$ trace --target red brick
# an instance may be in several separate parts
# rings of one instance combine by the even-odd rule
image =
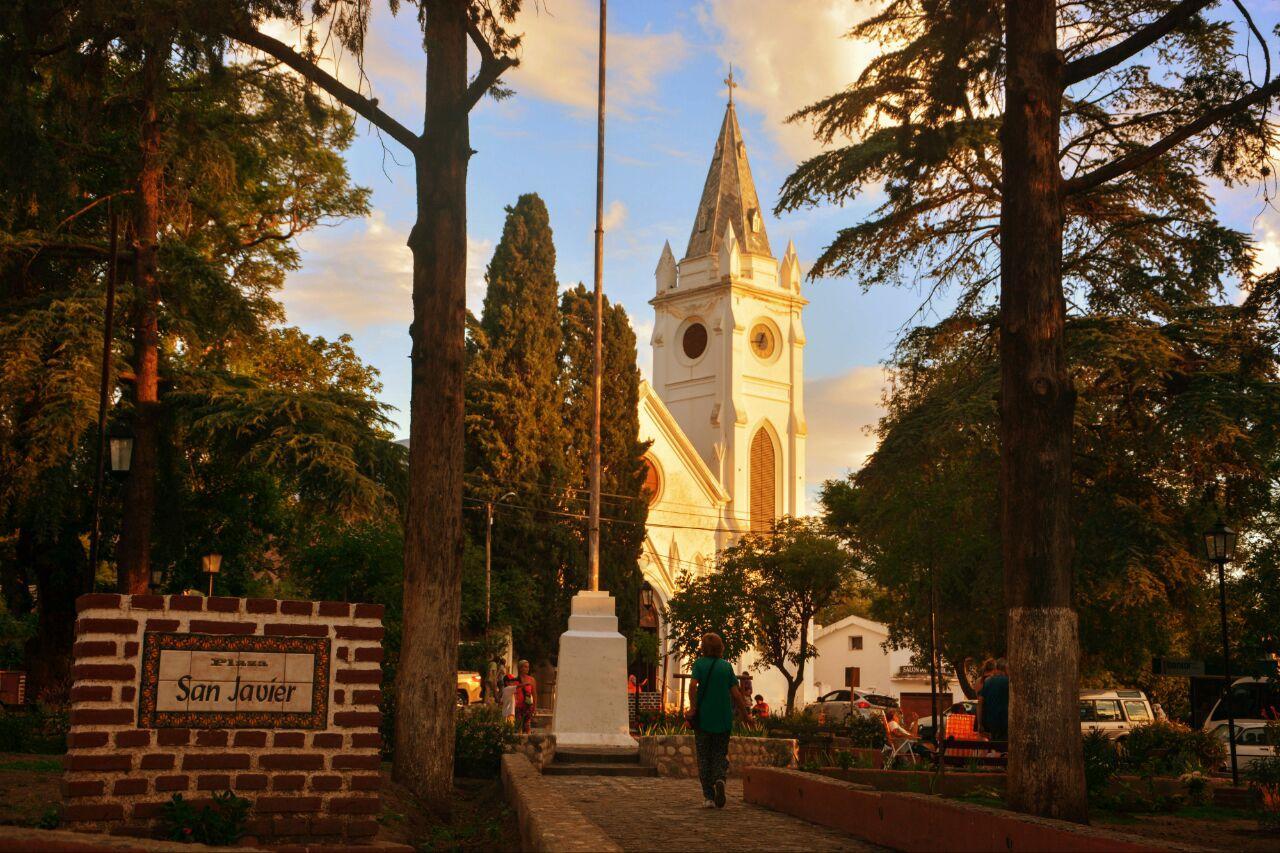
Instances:
[[[145,631],[150,632],[174,632],[178,630],[180,622],[176,619],[162,619],[148,618],[145,624]]]
[[[73,656],[76,658],[100,656],[115,656],[117,647],[116,643],[112,641],[98,640],[100,641],[84,641],[75,643],[73,647]]]
[[[130,748],[146,746],[150,746],[152,733],[148,730],[137,729],[133,730],[123,731],[115,733],[114,742],[117,747]]]
[[[256,614],[273,614],[277,612],[277,608],[278,602],[273,599],[247,599],[245,602],[245,609],[247,613]]]
[[[94,593],[80,595],[76,600],[76,609],[77,613],[93,608],[109,608],[114,609],[119,607],[121,602],[121,596],[117,594]]]
[[[274,821],[269,818],[255,818],[248,819],[245,823],[245,830],[248,836],[252,837],[265,838],[272,836],[274,833]]]
[[[359,705],[380,705],[381,701],[381,690],[354,690],[352,693],[352,704]]]
[[[304,836],[310,834],[309,821],[303,817],[277,817],[273,825],[273,834],[278,837],[283,836]],[[313,845],[302,846],[295,848],[289,845],[272,848],[279,853],[307,853],[315,849]]]
[[[70,721],[73,726],[90,725],[109,725],[128,724],[134,722],[134,710],[130,708],[79,708],[71,711]]]
[[[162,595],[140,594],[142,595],[132,595],[129,602],[131,609],[144,610],[162,610],[164,607],[164,598]]]
[[[254,622],[225,622],[197,619],[191,619],[189,631],[193,633],[228,635],[252,635],[257,630]]]
[[[63,780],[62,784],[63,796],[67,798],[90,797],[99,796],[104,792],[105,784],[102,780],[93,780],[71,781]]]
[[[380,826],[376,820],[365,820],[363,821],[351,821],[346,823],[345,830],[345,834],[349,837],[371,837],[377,834]]]
[[[68,736],[68,748],[73,749],[94,748],[106,746],[109,739],[109,733],[101,731],[85,731],[81,732],[71,732]]]
[[[137,620],[120,618],[84,618],[77,621],[76,628],[76,634],[95,633],[132,634],[137,631],[138,625]]]
[[[277,775],[273,777],[271,786],[273,791],[295,791],[302,790],[306,781],[306,776],[299,774],[291,774],[287,775]]]
[[[385,634],[383,627],[348,626],[344,625],[335,626],[335,631],[337,638],[342,639],[365,640],[376,640],[381,641]]]
[[[332,769],[367,770],[379,770],[382,762],[379,755],[333,755],[331,762]]]
[[[206,600],[206,610],[211,612],[234,613],[238,612],[240,599],[232,597],[211,597]]]
[[[378,775],[355,775],[351,777],[351,786],[353,790],[366,791],[378,791],[381,787],[381,777]]]
[[[346,711],[334,713],[334,724],[340,727],[364,727],[380,725],[382,715],[378,712],[365,712]]]
[[[111,701],[113,697],[113,688],[108,685],[75,685],[70,692],[70,701],[75,702],[92,702]]]
[[[123,702],[131,702],[135,699],[136,693],[135,687],[131,685],[121,686],[120,695],[120,700]]]
[[[310,789],[316,791],[336,791],[341,789],[342,785],[342,777],[334,775],[313,775],[310,780]]]
[[[340,617],[344,618],[348,616],[350,612],[350,604],[346,602],[326,601],[318,602],[318,615],[325,617]]]
[[[311,771],[324,769],[324,756],[317,754],[283,754],[275,755],[267,754],[259,757],[259,767],[268,770],[307,770]]]
[[[113,787],[113,796],[131,796],[145,794],[148,790],[148,780],[144,778],[127,778],[116,780]]]
[[[380,733],[358,733],[352,735],[352,748],[376,748],[380,749],[382,746],[382,738]]]
[[[359,647],[354,650],[354,660],[357,662],[382,662],[384,655],[383,649],[380,647]]]
[[[312,818],[309,823],[308,834],[314,836],[340,835],[344,831],[346,821],[335,818]]]
[[[240,747],[249,747],[260,748],[266,746],[267,738],[267,733],[263,731],[237,731],[234,736],[233,745]]]
[[[197,790],[203,790],[220,791],[229,790],[231,786],[231,780],[229,774],[212,774],[208,775],[202,775],[197,777]]]
[[[160,817],[167,803],[163,802],[143,802],[134,804],[132,812],[132,817],[136,819],[150,819]],[[185,801],[194,807],[197,805],[197,801],[189,800]]]
[[[343,705],[346,701],[346,692],[342,689],[336,689],[334,692],[334,704],[339,705]]]
[[[329,629],[324,625],[299,624],[291,623],[268,623],[264,628],[264,636],[292,636],[327,637]]]
[[[278,732],[274,734],[273,742],[273,746],[277,748],[300,748],[305,746],[305,734],[302,732]]]
[[[345,662],[348,661],[349,647],[343,646],[338,648],[336,655],[337,659]]]
[[[195,746],[212,747],[222,747],[227,745],[228,741],[228,732],[225,730],[196,730]]]
[[[327,803],[329,812],[335,814],[377,814],[380,810],[379,798],[375,796],[366,796],[362,797],[331,798]]]
[[[254,809],[257,814],[284,813],[315,812],[319,811],[322,802],[320,797],[306,796],[261,796],[256,799]]]
[[[169,609],[172,611],[201,611],[203,607],[204,598],[200,596],[171,595],[169,598]]]
[[[353,615],[357,618],[382,619],[384,615],[385,607],[380,604],[356,604]]]
[[[135,641],[130,641],[125,643],[123,651],[123,656],[126,658],[136,657],[140,650],[140,644]]]
[[[343,736],[338,733],[325,732],[325,733],[315,733],[312,738],[312,747],[320,749],[332,749],[341,748],[343,744]]]
[[[308,601],[284,600],[280,602],[280,613],[287,615],[311,615],[313,610],[312,602]]]
[[[175,765],[175,756],[171,754],[148,754],[141,757],[140,768],[144,770],[172,770]]]
[[[235,781],[235,790],[264,790],[267,788],[269,777],[265,774],[237,774]]]
[[[185,775],[168,775],[157,777],[155,781],[155,788],[157,792],[167,792],[186,791],[189,786],[189,776]]]
[[[182,770],[203,769],[232,769],[237,770],[250,769],[250,758],[249,754],[231,753],[213,753],[211,754],[187,754],[183,756],[182,765]]]
[[[175,728],[173,729],[160,729],[157,734],[158,744],[162,746],[183,746],[189,743],[191,733],[189,729]]]
[[[91,804],[71,804],[64,808],[62,815],[63,820],[70,822],[124,820],[124,810],[122,804],[112,803],[101,803]]]
[[[380,669],[339,669],[336,674],[336,682],[347,684],[380,684],[382,680],[382,674]]]
[[[136,677],[136,668],[131,664],[74,664],[72,673],[75,680],[83,680],[125,681],[132,680]]]

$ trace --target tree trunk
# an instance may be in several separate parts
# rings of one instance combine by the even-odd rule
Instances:
[[[977,697],[977,692],[970,679],[967,667],[967,659],[952,660],[953,671],[955,671],[957,682],[965,698],[969,700],[975,700]]]
[[[426,4],[427,69],[425,135],[416,154],[418,217],[408,241],[413,255],[412,377],[408,503],[405,521],[403,635],[397,682],[395,777],[438,813],[448,813],[452,790],[457,643],[459,638],[462,550],[463,391],[466,245],[466,176],[470,154],[467,112],[462,100],[467,86],[466,2],[452,1]]]
[[[78,524],[64,524],[50,539],[37,540],[26,525],[18,531],[17,554],[36,584],[37,616],[36,632],[26,643],[24,654],[28,675],[28,696],[32,699],[46,698],[53,702],[66,702],[68,695],[76,616],[75,599],[87,590],[83,585],[86,556],[79,537],[81,530]]]
[[[141,73],[141,104],[140,163],[133,207],[135,305],[134,310],[134,442],[132,460],[124,492],[122,525],[117,550],[118,589],[123,593],[147,593],[150,574],[151,537],[155,511],[158,464],[158,433],[159,399],[158,358],[159,340],[158,313],[160,298],[157,270],[159,221],[163,167],[161,156],[161,130],[157,102],[169,48],[165,45],[148,49]]]
[[[1072,600],[1070,501],[1072,420],[1075,393],[1064,355],[1064,301],[1061,276],[1063,218],[1062,183],[1058,156],[1064,61],[1056,46],[1056,15],[1053,0],[1007,0],[1005,8],[1007,67],[1002,135],[1001,284],[1001,521],[1011,689],[1007,798],[1011,808],[1031,814],[1083,822],[1087,820],[1081,733],[1078,718],[1078,627]]]

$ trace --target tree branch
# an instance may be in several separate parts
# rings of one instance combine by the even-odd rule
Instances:
[[[1153,144],[1124,156],[1063,183],[1064,195],[1072,195],[1087,191],[1136,169],[1157,158],[1187,139],[1255,104],[1268,100],[1280,91],[1280,78],[1242,97],[1207,112],[1197,119],[1175,130]]]
[[[467,113],[476,105],[483,96],[497,81],[505,71],[517,64],[516,58],[508,55],[498,57],[475,21],[468,20],[467,31],[481,58],[481,64],[476,77],[469,85],[463,99],[463,108]]]
[[[283,42],[247,26],[234,26],[227,29],[227,35],[278,60],[392,137],[412,152],[416,152],[421,144],[421,137],[415,134],[379,107],[376,100],[368,98],[344,84],[295,51]]]
[[[1066,65],[1064,75],[1064,86],[1069,86],[1107,70],[1135,55],[1161,38],[1184,24],[1200,11],[1217,0],[1184,0],[1180,4],[1162,16],[1113,46],[1093,54],[1071,61]]]

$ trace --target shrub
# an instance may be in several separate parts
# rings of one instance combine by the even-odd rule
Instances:
[[[160,818],[160,829],[169,840],[212,845],[230,845],[236,843],[244,833],[245,827],[251,804],[247,799],[241,798],[228,791],[214,794],[211,805],[196,808],[184,800],[181,794],[174,794],[170,802],[164,805]]]
[[[846,733],[854,747],[878,749],[883,747],[886,741],[885,724],[882,718],[878,715],[867,716],[855,715],[850,718],[847,726],[843,727],[842,733]]]
[[[1117,749],[1113,741],[1102,732],[1094,731],[1088,733],[1083,740],[1085,777],[1088,794],[1091,799],[1096,799],[1105,792],[1111,780],[1117,772],[1120,763]]]
[[[455,721],[454,775],[459,777],[478,778],[491,778],[496,776],[500,769],[502,754],[515,743],[517,738],[514,729],[503,717],[499,706],[477,705],[458,709]]]
[[[1259,820],[1264,829],[1272,831],[1280,830],[1280,723],[1268,723],[1266,730],[1268,743],[1275,745],[1275,754],[1254,759],[1245,771],[1244,777],[1251,787],[1257,789],[1260,795],[1260,809]]]
[[[1132,728],[1125,743],[1122,761],[1125,768],[1144,775],[1180,776],[1190,771],[1211,769],[1221,762],[1226,752],[1224,744],[1212,733],[1201,730],[1194,730],[1178,723],[1167,721],[1158,721]]]
[[[70,727],[68,711],[63,707],[38,702],[26,710],[14,712],[0,711],[0,752],[47,754],[60,754],[66,751],[66,738]]]
[[[1192,771],[1179,776],[1179,781],[1187,792],[1187,798],[1190,803],[1200,805],[1206,803],[1209,798],[1209,788],[1210,778],[1199,771]]]
[[[770,717],[763,721],[764,725],[770,736],[792,737],[799,739],[813,739],[819,734],[819,725],[816,718],[799,712],[784,716]]]

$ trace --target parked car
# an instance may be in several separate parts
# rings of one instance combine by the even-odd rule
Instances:
[[[804,711],[806,715],[815,716],[832,723],[844,723],[855,713],[863,716],[870,716],[876,713],[882,713],[889,708],[898,708],[899,704],[896,698],[855,688],[830,691],[805,707]]]
[[[1266,725],[1255,721],[1242,725],[1237,722],[1236,729],[1236,750],[1238,767],[1243,770],[1259,758],[1268,757],[1280,754],[1280,749],[1274,744],[1268,743]],[[1211,731],[1226,744],[1228,740],[1229,725],[1224,722]],[[1229,754],[1221,767],[1230,768]]]
[[[1143,692],[1136,690],[1084,690],[1080,696],[1080,719],[1083,732],[1100,731],[1113,740],[1123,742],[1132,727],[1153,722],[1156,718],[1153,708]]]
[[[1231,695],[1231,706],[1237,725],[1251,725],[1264,726],[1267,722],[1280,720],[1280,683],[1271,678],[1246,677],[1233,680]],[[1212,731],[1227,723],[1227,707],[1221,699],[1213,707],[1202,726],[1205,731]]]
[[[466,705],[481,701],[481,677],[478,672],[460,671],[457,674],[457,700],[459,705]]]
[[[941,715],[944,725],[948,716],[955,714],[976,715],[977,701],[965,700],[953,704],[943,711]],[[922,739],[933,739],[934,724],[932,715],[919,718],[917,722],[917,734]]]

